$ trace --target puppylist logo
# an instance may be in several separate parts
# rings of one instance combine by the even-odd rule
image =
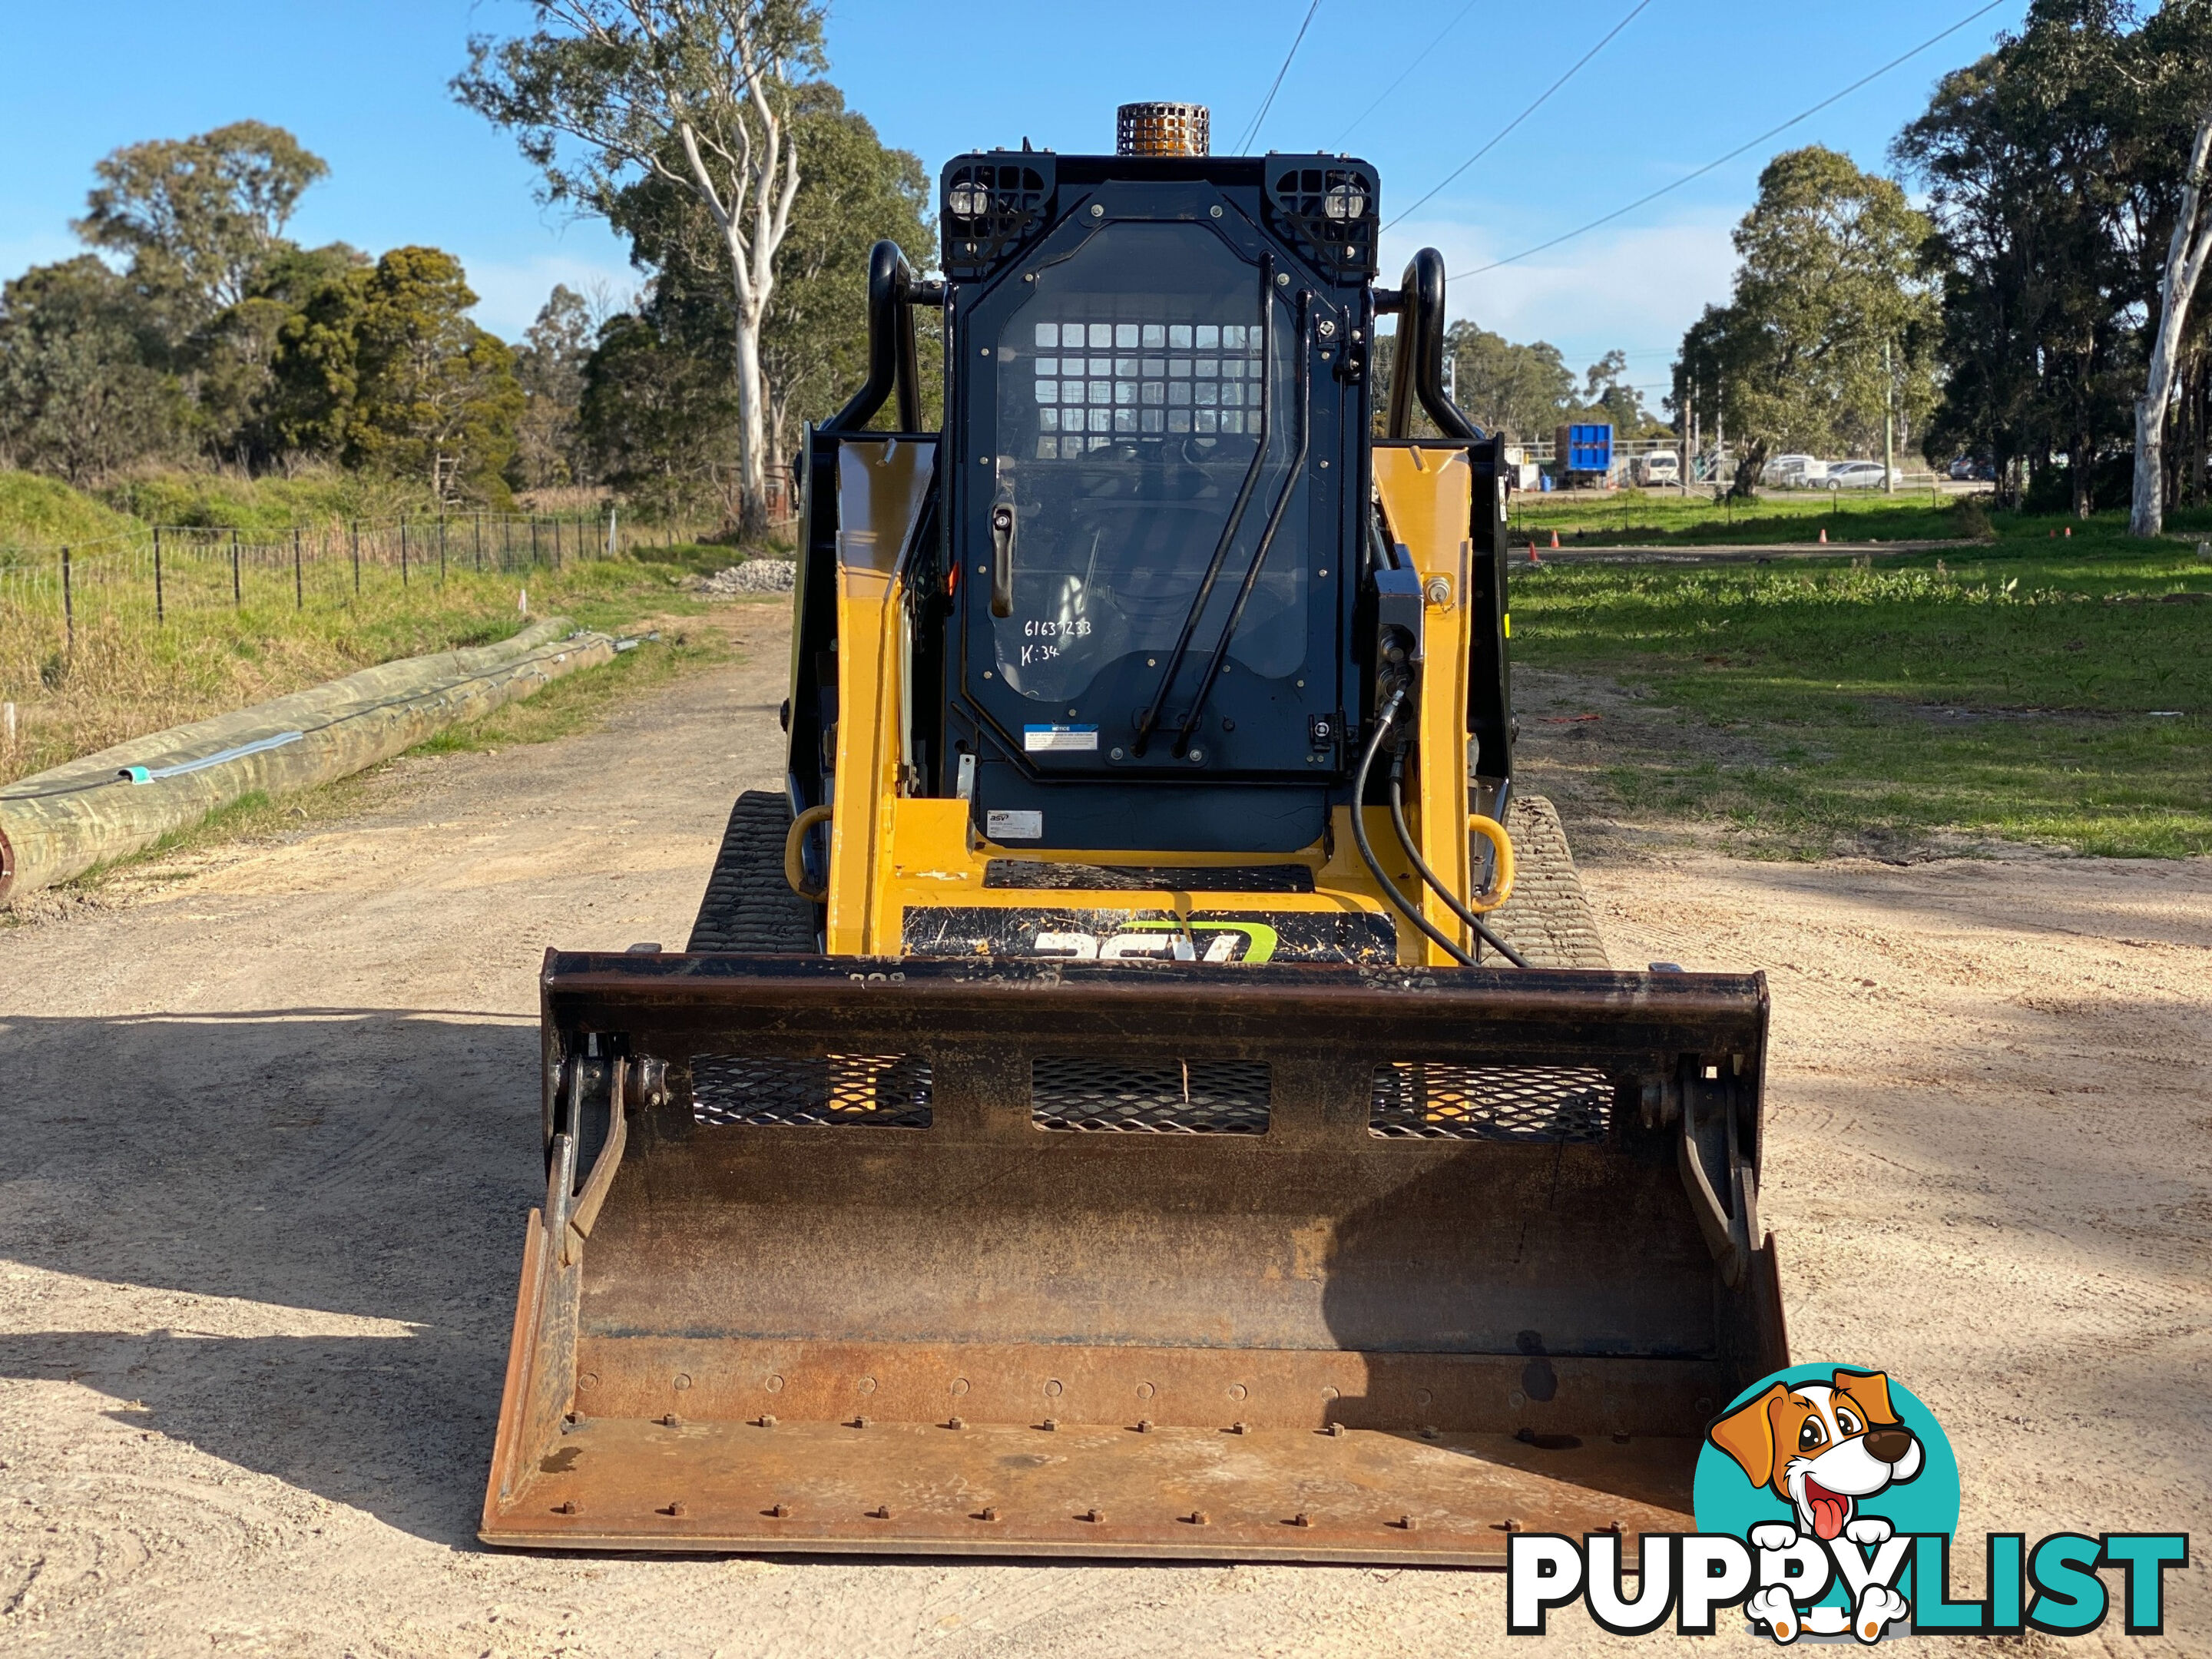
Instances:
[[[2118,1571],[2123,1616],[2128,1634],[2162,1634],[2164,1573],[2188,1564],[2186,1534],[2054,1534],[2029,1547],[2024,1534],[1991,1534],[1985,1539],[1983,1599],[1954,1599],[1949,1559],[1960,1505],[1958,1468],[1941,1425],[1917,1398],[1881,1370],[1806,1364],[1776,1372],[1744,1393],[1707,1427],[1693,1480],[1694,1534],[1643,1534],[1633,1599],[1625,1592],[1620,1536],[1517,1534],[1508,1541],[1508,1632],[1540,1636],[1549,1611],[1583,1601],[1594,1621],[1613,1634],[1648,1634],[1672,1618],[1680,1634],[1713,1634],[1720,1611],[1741,1604],[1753,1630],[1787,1644],[1803,1634],[1877,1642],[1888,1633],[2085,1635],[2100,1627],[2112,1609],[2100,1567]]]

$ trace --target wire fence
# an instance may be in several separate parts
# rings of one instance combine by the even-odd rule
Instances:
[[[675,527],[631,526],[613,514],[484,514],[342,520],[279,531],[163,526],[81,545],[0,551],[0,655],[18,654],[40,642],[66,649],[88,623],[155,629],[212,612],[339,608],[374,597],[386,605],[419,587],[432,591],[457,573],[514,575],[564,568],[583,560],[633,555],[691,539],[696,532]]]

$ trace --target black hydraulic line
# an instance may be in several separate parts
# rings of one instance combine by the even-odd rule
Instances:
[[[1488,944],[1517,968],[1527,969],[1529,963],[1492,930],[1437,877],[1412,836],[1404,815],[1402,798],[1402,752],[1395,756],[1387,787],[1395,832],[1419,877],[1479,939]]]
[[[1231,545],[1264,466],[1270,433],[1273,327],[1273,253],[1263,252],[1261,258],[1261,395],[1258,441],[1252,459],[1151,703],[1139,720],[1133,744],[1133,753],[1142,756],[1158,720],[1197,624]]]
[[[1175,741],[1174,754],[1182,756],[1203,714],[1205,705],[1223,667],[1235,632],[1304,471],[1310,447],[1310,342],[1308,337],[1310,291],[1299,292],[1294,349],[1297,358],[1297,439],[1289,469],[1216,645]]]
[[[1352,798],[1352,825],[1356,847],[1387,901],[1431,941],[1464,967],[1479,967],[1477,961],[1445,936],[1403,897],[1382,868],[1371,848],[1364,823],[1364,804],[1367,781],[1381,746],[1392,734],[1396,717],[1407,695],[1402,689],[1391,694],[1377,719],[1375,732],[1364,751],[1353,781]]]

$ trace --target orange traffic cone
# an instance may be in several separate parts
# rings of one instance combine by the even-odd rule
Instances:
[[[1532,565],[1537,565],[1541,563],[1536,542],[1532,538],[1529,546],[1529,559]]]
[[[2070,525],[2064,527],[2063,537],[2070,539],[2071,534]]]
[[[1824,526],[1820,529],[1819,539],[1820,544],[1827,544],[1828,541],[1827,532]]]
[[[1560,544],[1558,532],[1554,530],[1551,532],[1550,545],[1553,550],[1559,550]]]

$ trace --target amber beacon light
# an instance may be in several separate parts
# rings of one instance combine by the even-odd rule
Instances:
[[[1176,155],[1204,156],[1210,153],[1209,111],[1206,106],[1177,102],[1148,102],[1121,105],[1117,111],[1117,153],[1125,155]]]

